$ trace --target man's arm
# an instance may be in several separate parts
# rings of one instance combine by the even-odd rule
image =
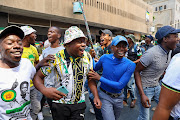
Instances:
[[[170,113],[173,108],[180,100],[180,93],[175,92],[166,88],[167,87],[162,86],[160,96],[160,100],[153,116],[153,120],[168,120],[170,116]]]
[[[37,72],[41,67],[45,66],[49,66],[49,61],[53,60],[51,61],[55,60],[55,59],[54,55],[49,55],[43,59],[35,66]]]
[[[141,60],[139,59],[138,58],[137,60],[132,62],[137,63]]]
[[[41,70],[37,70],[39,71],[35,74],[33,81],[34,86],[43,94],[48,98],[49,98],[53,100],[59,100],[60,99],[64,96],[67,96],[65,94],[60,92],[57,90],[55,90],[57,89],[52,87],[50,88],[46,88],[44,85],[43,78],[44,80],[45,75],[42,74]]]
[[[102,64],[104,59],[104,56],[101,56],[101,58],[97,62],[96,61],[94,62],[95,64],[93,65],[93,70],[98,71],[99,70],[102,69]],[[95,62],[96,62],[96,63]]]
[[[97,86],[95,80],[88,80],[88,85],[90,89],[94,96],[94,103],[97,109],[101,109],[101,106],[102,104],[99,98],[98,91],[97,90]]]
[[[136,47],[137,55],[138,59],[135,61],[132,62],[137,63],[139,62],[142,55],[142,51],[140,47],[138,46]]]
[[[141,79],[140,72],[146,68],[140,63],[142,62],[139,62],[136,67],[134,74],[136,84],[138,88],[140,96],[141,96],[141,102],[144,107],[149,108],[150,106],[150,102],[148,98],[145,94],[143,90]],[[148,101],[148,105],[147,103]]]
[[[140,57],[143,55],[137,57],[139,58],[135,61],[132,62],[137,63],[140,61]]]

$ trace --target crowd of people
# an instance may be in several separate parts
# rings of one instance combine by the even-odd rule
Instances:
[[[86,106],[85,99],[85,94],[88,89],[89,94],[89,98],[94,110],[95,114],[97,120],[119,120],[123,106],[128,106],[128,92],[131,99],[130,107],[133,109],[138,102],[139,114],[137,120],[150,120],[150,109],[152,98],[157,104],[152,120],[180,120],[180,70],[180,66],[179,62],[180,58],[179,42],[178,33],[180,33],[180,29],[176,29],[170,26],[164,26],[158,30],[155,36],[157,40],[157,45],[152,44],[155,38],[150,35],[146,35],[144,40],[142,40],[140,45],[136,44],[136,40],[134,34],[129,34],[124,36],[120,35],[113,37],[113,33],[109,29],[99,30],[100,40],[100,44],[93,44],[96,38],[92,36],[92,41],[76,26],[69,27],[65,32],[64,37],[64,41],[59,41],[62,34],[61,28],[54,26],[50,27],[47,32],[47,39],[44,43],[39,41],[39,46],[35,48],[36,30],[29,26],[23,26],[19,27],[14,25],[10,25],[0,32],[0,73],[1,77],[0,84],[0,119],[5,120],[43,120],[42,108],[46,101],[50,107],[53,120],[84,120]]]

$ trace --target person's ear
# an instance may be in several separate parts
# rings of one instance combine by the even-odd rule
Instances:
[[[113,45],[112,44],[111,49],[114,53],[115,46]]]
[[[125,52],[129,51],[128,50],[127,46],[125,49]]]
[[[112,38],[109,34],[108,38],[110,42],[112,39]]]
[[[61,36],[61,34],[58,34],[58,38],[62,37]]]
[[[163,40],[166,44],[168,40],[168,37],[163,37]]]

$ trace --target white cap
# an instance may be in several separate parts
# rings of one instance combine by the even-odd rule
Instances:
[[[64,40],[64,44],[70,43],[72,41],[78,38],[82,38],[80,37],[86,38],[83,32],[76,26],[72,26],[66,30],[65,33]]]
[[[141,43],[145,43],[144,39],[143,41],[142,39]]]
[[[21,28],[23,31],[25,36],[27,35],[31,35],[29,34],[36,32],[36,30],[29,26],[21,26]]]

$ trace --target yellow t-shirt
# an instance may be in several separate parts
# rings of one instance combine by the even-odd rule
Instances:
[[[26,58],[30,60],[33,65],[35,65],[33,64],[37,61],[39,61],[39,57],[36,47],[35,47],[31,45],[29,46],[31,47],[23,47],[23,51],[22,58]],[[34,86],[33,85],[32,79],[30,82],[30,87]]]

